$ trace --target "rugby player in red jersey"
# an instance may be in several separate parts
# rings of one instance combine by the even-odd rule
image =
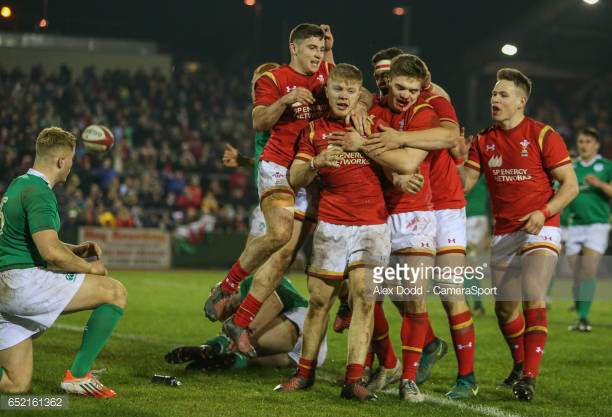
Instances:
[[[312,257],[307,270],[310,296],[308,311],[304,327],[304,340],[299,365],[293,377],[275,388],[279,391],[292,391],[309,388],[314,382],[314,373],[319,346],[326,329],[330,309],[337,295],[343,279],[348,279],[351,292],[353,317],[348,336],[348,357],[342,397],[364,401],[377,398],[366,389],[362,378],[365,359],[372,334],[373,309],[374,299],[366,295],[367,281],[372,275],[372,268],[376,265],[382,266],[387,264],[390,248],[390,237],[387,222],[387,212],[377,168],[365,155],[357,151],[344,153],[340,147],[329,145],[332,133],[346,129],[346,117],[357,105],[362,83],[362,75],[359,69],[349,64],[340,64],[331,71],[325,90],[329,101],[329,113],[324,117],[311,122],[300,132],[298,152],[290,170],[290,176],[293,187],[305,187],[319,175],[321,186],[317,226],[314,236]]]
[[[497,81],[492,91],[490,106],[494,125],[480,133],[471,144],[464,171],[464,188],[467,192],[474,186],[481,174],[485,175],[491,198],[494,221],[491,262],[494,286],[497,290],[495,309],[500,328],[510,348],[514,363],[513,371],[500,386],[511,388],[516,399],[531,401],[535,392],[535,383],[547,337],[546,290],[556,266],[560,245],[560,213],[578,194],[577,180],[563,138],[548,125],[525,116],[525,106],[531,92],[531,80],[516,69],[504,68],[497,71]],[[555,193],[552,187],[553,179],[561,184]],[[518,310],[521,299],[523,311]]]

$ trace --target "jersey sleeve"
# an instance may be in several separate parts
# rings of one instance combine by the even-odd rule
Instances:
[[[480,152],[478,146],[480,140],[480,136],[477,136],[475,140],[471,143],[469,151],[467,160],[464,165],[469,168],[473,169],[479,172],[482,172],[481,162],[481,157]]]
[[[305,128],[300,131],[298,138],[298,149],[295,158],[303,161],[308,162],[316,155],[316,149],[314,145],[314,136],[315,132],[314,125],[311,121]]]
[[[542,155],[544,167],[547,170],[551,170],[567,164],[571,163],[568,151],[565,143],[562,137],[550,127],[546,126],[541,133],[539,141],[541,142]]]
[[[259,105],[267,106],[271,105],[278,100],[281,96],[277,81],[273,74],[269,72],[266,72],[258,79],[255,85],[255,96],[254,107],[261,106]]]
[[[427,102],[432,106],[440,121],[446,121],[454,123],[458,125],[459,124],[457,115],[455,110],[452,104],[445,98],[441,96],[435,95],[428,99]]]
[[[30,187],[23,190],[22,200],[25,211],[30,234],[45,230],[57,230],[53,220],[57,218],[57,205],[54,196],[50,190],[46,190],[36,187]]]
[[[439,126],[439,119],[436,113],[430,105],[424,104],[416,107],[414,110],[408,126],[409,126],[408,131],[416,130],[421,130],[433,128]]]

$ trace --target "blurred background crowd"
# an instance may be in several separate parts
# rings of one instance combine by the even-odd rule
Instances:
[[[11,179],[25,172],[32,164],[36,134],[44,127],[56,125],[69,129],[78,136],[85,127],[93,123],[106,125],[113,131],[116,143],[112,151],[102,156],[87,153],[78,148],[72,175],[65,185],[56,188],[64,228],[75,228],[81,225],[100,225],[106,227],[151,227],[171,230],[187,238],[193,238],[210,231],[247,231],[249,211],[258,201],[249,170],[223,168],[221,157],[226,143],[234,144],[244,155],[252,155],[253,133],[251,127],[250,70],[230,75],[205,66],[194,72],[176,69],[171,80],[158,73],[149,74],[116,70],[98,73],[90,69],[74,75],[66,67],[52,75],[35,66],[28,72],[0,67],[0,196]],[[612,151],[612,135],[608,123],[612,101],[612,77],[569,88],[567,82],[536,82],[529,114],[552,125],[564,136],[570,147],[574,145],[576,131],[587,125],[598,128],[603,138],[602,150]],[[467,131],[476,131],[485,126],[470,126]]]

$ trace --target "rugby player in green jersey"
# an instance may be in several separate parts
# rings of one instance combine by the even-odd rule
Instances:
[[[578,315],[578,322],[568,328],[572,331],[589,332],[593,329],[588,318],[595,292],[597,271],[602,257],[606,251],[608,244],[610,226],[609,221],[610,210],[609,199],[612,195],[612,162],[604,158],[598,153],[600,148],[600,140],[598,132],[591,128],[585,128],[578,133],[577,148],[579,156],[574,163],[574,168],[579,184],[579,195],[569,206],[572,216],[566,243],[566,254],[574,275],[574,298]]]
[[[484,177],[481,177],[472,190],[466,195],[467,237],[467,254],[468,260],[474,260],[478,257],[484,255],[490,241],[489,236],[489,227],[490,223],[489,212],[489,199],[487,187]],[[473,310],[476,315],[484,315],[485,311],[480,296],[475,295],[473,299]],[[463,281],[465,286],[469,286],[476,285],[480,287],[480,280],[475,279]]]
[[[65,182],[72,166],[76,143],[74,135],[55,126],[42,130],[36,141],[36,156],[33,168],[13,180],[0,201],[0,392],[28,392],[31,386],[33,367],[33,340],[53,324],[59,315],[86,310],[93,310],[84,330],[81,346],[61,385],[65,392],[87,396],[108,398],[117,395],[113,390],[103,385],[91,371],[91,366],[111,335],[127,304],[127,291],[121,283],[107,276],[106,266],[99,260],[101,249],[95,242],[85,242],[75,246],[59,241],[60,220],[57,201],[52,189],[56,184]],[[97,259],[89,262],[85,259],[93,257]]]

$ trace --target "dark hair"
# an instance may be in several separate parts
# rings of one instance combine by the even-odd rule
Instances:
[[[390,78],[397,76],[406,76],[418,79],[422,81],[426,81],[428,76],[428,70],[426,64],[417,56],[410,54],[401,54],[392,59],[389,75]]]
[[[593,138],[598,142],[600,142],[600,136],[598,130],[593,127],[586,127],[581,129],[578,133],[578,135],[585,135],[589,136]]]
[[[363,76],[361,71],[355,66],[351,64],[345,63],[340,63],[333,68],[329,75],[329,79],[339,80],[354,81],[361,83],[363,82]]]
[[[306,23],[302,23],[292,29],[290,35],[289,40],[291,43],[298,42],[302,41],[311,37],[315,37],[320,39],[324,39],[325,35],[323,29],[319,26],[314,24]]]
[[[532,90],[532,82],[527,76],[517,69],[511,68],[502,68],[497,71],[497,81],[504,80],[510,81],[514,83],[516,87],[520,88],[526,95],[528,99],[530,95]]]
[[[371,62],[374,67],[378,61],[383,60],[391,60],[397,56],[403,54],[404,51],[397,47],[392,47],[380,50],[371,57]]]

